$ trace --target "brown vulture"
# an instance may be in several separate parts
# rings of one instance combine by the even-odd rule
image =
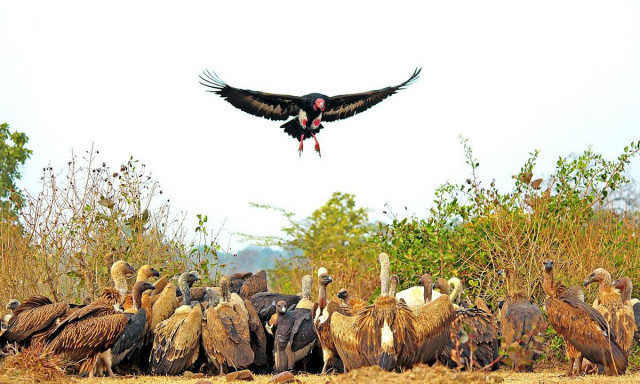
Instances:
[[[596,364],[604,365],[604,373],[608,375],[616,375],[624,373],[628,364],[627,355],[617,342],[617,336],[614,329],[610,327],[605,318],[594,308],[581,301],[563,285],[553,279],[553,261],[547,260],[544,265],[543,289],[548,296],[546,302],[546,308],[549,322],[553,327],[567,342],[572,344],[583,357]],[[570,361],[568,373],[573,372],[573,361]]]
[[[247,299],[251,297],[255,294],[261,292],[267,292],[267,278],[265,270],[261,270],[250,276],[245,280],[243,282],[238,291],[233,293],[238,293],[242,298]]]
[[[455,310],[449,340],[439,359],[450,368],[456,368],[460,361],[465,368],[472,366],[484,367],[491,365],[491,370],[496,370],[498,366],[497,362],[499,358],[498,351],[498,331],[495,317],[490,313],[478,308],[459,308]],[[439,277],[433,287],[439,289],[442,295],[449,295],[449,285],[453,278],[448,281]],[[457,282],[453,282],[454,287],[461,287],[461,282],[456,278]],[[453,351],[457,351],[458,356],[452,356]],[[468,342],[462,342],[463,338],[468,338]],[[455,296],[451,299],[455,300]]]
[[[507,353],[513,370],[524,372],[533,372],[534,362],[541,356],[543,348],[543,342],[547,325],[541,310],[535,305],[531,303],[528,296],[519,283],[514,270],[510,268],[506,268],[497,273],[506,277],[506,295],[500,313],[500,320],[503,348]]]
[[[304,140],[313,137],[315,141],[315,149],[320,156],[320,147],[315,135],[323,128],[322,122],[330,122],[350,117],[366,110],[411,84],[419,77],[421,69],[417,68],[408,80],[398,85],[367,92],[334,96],[330,97],[319,93],[312,93],[302,96],[295,96],[280,94],[275,94],[236,88],[225,83],[217,75],[206,70],[200,76],[200,83],[206,87],[208,92],[216,93],[237,108],[247,113],[272,120],[286,120],[290,117],[295,117],[281,126],[285,132],[299,142],[298,150],[301,155]]]
[[[73,365],[77,365],[79,375],[93,377],[95,373],[99,373],[105,370],[107,374],[112,375],[111,367],[112,363],[110,349],[124,331],[128,323],[127,316],[116,308],[120,306],[123,297],[119,290],[114,288],[105,288],[99,299],[86,306],[75,309],[59,320],[54,328],[46,334],[46,341],[45,352],[64,355]]]
[[[633,342],[634,335],[637,330],[637,328],[632,307],[626,306],[623,302],[620,291],[613,287],[611,277],[608,271],[602,268],[596,268],[584,282],[585,287],[594,282],[598,282],[598,297],[593,306],[596,310],[602,314],[616,334],[618,343],[628,356]]]
[[[344,312],[348,315],[354,315],[360,312],[367,304],[360,299],[355,297],[351,297],[351,296],[347,289],[343,288],[337,293],[337,297],[342,300],[341,306]]]
[[[331,333],[331,317],[334,312],[338,312],[348,316],[348,312],[339,304],[333,301],[327,301],[327,287],[332,281],[331,275],[330,277],[326,268],[322,267],[318,269],[318,289],[319,291],[317,300],[312,309],[314,325],[322,349],[323,363],[321,374],[327,374],[327,368],[331,365],[341,370],[343,365],[339,358]]]
[[[193,308],[188,305],[184,305],[176,309],[172,316],[158,324],[154,330],[154,337],[153,346],[150,358],[150,372],[154,375],[176,375],[188,369],[194,364],[198,357],[200,346],[202,319],[203,315],[201,305],[197,304]]]
[[[210,301],[202,325],[202,343],[209,362],[216,367],[220,375],[228,373],[228,367],[239,369],[249,366],[254,360],[254,354],[251,348],[251,342],[248,317],[245,309],[236,303],[231,303],[231,279],[225,275],[220,282],[222,294],[219,298],[216,290],[210,290]]]
[[[35,295],[26,300],[15,309],[12,316],[7,325],[7,329],[0,337],[0,348],[5,346],[8,343],[16,343],[22,346],[28,346],[31,342],[31,337],[40,333],[55,325],[55,321],[69,310],[69,305],[65,303],[54,303],[45,296]]]

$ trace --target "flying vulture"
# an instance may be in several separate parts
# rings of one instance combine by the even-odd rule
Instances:
[[[213,92],[221,96],[235,107],[247,113],[272,120],[286,120],[290,117],[294,117],[281,126],[285,132],[299,142],[298,150],[301,155],[304,140],[313,137],[315,141],[315,149],[320,156],[320,148],[316,135],[323,127],[322,122],[330,122],[350,117],[368,109],[416,81],[422,68],[417,68],[408,80],[398,85],[361,93],[340,95],[331,97],[318,93],[312,93],[302,96],[295,96],[280,94],[275,94],[236,88],[227,84],[219,78],[215,72],[211,73],[206,69],[200,76],[200,83],[206,87],[208,92]]]

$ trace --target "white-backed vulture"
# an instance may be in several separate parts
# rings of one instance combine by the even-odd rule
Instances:
[[[158,271],[150,265],[146,264],[139,268],[137,275],[136,282],[147,282],[149,278],[154,277],[161,277]],[[134,307],[134,301],[133,294],[128,294],[124,296],[123,307],[125,311]]]
[[[634,317],[637,329],[633,337],[637,340],[640,340],[640,334],[637,330],[640,329],[640,301],[637,299],[632,299],[633,284],[630,278],[626,277],[622,277],[614,282],[614,287],[620,290],[621,297],[626,306],[628,306],[634,314]]]
[[[176,375],[190,368],[196,361],[199,353],[203,315],[201,305],[197,304],[193,308],[188,305],[184,305],[176,309],[172,316],[158,324],[154,330],[154,337],[153,346],[150,358],[150,372],[154,375]]]
[[[239,289],[237,293],[244,299],[248,299],[257,293],[262,292],[267,292],[267,278],[266,271],[261,270],[248,277],[243,283]]]
[[[329,364],[342,370],[342,362],[338,361],[339,357],[331,333],[331,317],[334,312],[338,312],[348,316],[348,312],[342,308],[339,304],[333,301],[327,301],[327,287],[332,281],[331,275],[330,277],[326,268],[323,267],[318,270],[318,298],[312,309],[314,325],[322,351],[323,363],[321,374],[326,374]]]
[[[616,341],[615,329],[611,328],[603,316],[594,308],[589,306],[582,302],[563,285],[553,279],[553,261],[549,260],[544,262],[543,289],[548,296],[546,302],[546,308],[549,322],[553,327],[566,341],[571,343],[581,353],[583,357],[596,364],[602,364],[604,368],[604,373],[608,375],[624,374],[628,362],[626,354]],[[573,361],[570,361],[568,372],[573,372]]]
[[[613,287],[609,272],[602,268],[596,268],[584,282],[585,287],[594,282],[598,282],[598,300],[593,306],[596,310],[602,314],[616,334],[616,340],[628,356],[633,342],[634,335],[637,329],[632,308],[624,305],[620,292]]]
[[[8,343],[16,343],[22,346],[28,346],[31,341],[31,337],[46,330],[55,324],[56,319],[64,315],[69,309],[69,305],[65,303],[54,303],[45,296],[33,296],[26,300],[15,309],[12,317],[8,322],[6,331],[0,337],[0,347],[4,347]]]
[[[178,305],[192,305],[194,301],[200,302],[204,296],[206,292],[206,287],[192,287],[194,283],[200,280],[199,275],[194,271],[186,272],[180,275],[178,279],[178,285],[176,288],[176,295],[179,301]]]
[[[494,316],[478,308],[465,308],[459,307],[455,311],[451,326],[450,335],[447,345],[439,359],[450,368],[456,368],[461,362],[463,367],[468,368],[472,366],[484,367],[490,365],[492,370],[496,370],[498,366],[497,361],[499,357],[498,352],[498,330]],[[454,300],[458,297],[450,295],[449,285],[453,279],[453,286],[461,292],[461,282],[457,279],[452,278],[448,281],[440,278],[434,284],[434,288],[438,288],[442,294],[449,295],[450,299]],[[468,330],[468,342],[460,342],[464,337]],[[451,356],[454,351],[458,351],[456,356]]]
[[[251,348],[251,342],[248,317],[245,309],[231,303],[231,279],[225,275],[220,282],[222,295],[219,299],[216,291],[211,290],[209,305],[205,313],[206,320],[202,322],[202,343],[209,362],[217,369],[220,375],[228,373],[228,367],[239,369],[245,368],[254,361],[254,354]]]
[[[498,273],[505,276],[507,285],[505,298],[500,313],[500,320],[502,339],[502,347],[507,353],[513,370],[523,372],[532,372],[535,360],[540,356],[543,349],[543,342],[547,324],[540,309],[529,301],[529,298],[519,283],[514,270],[510,268],[506,268]]]
[[[305,275],[302,279],[302,297],[296,305],[296,309],[312,309],[315,303],[311,300],[312,280],[311,275]]]
[[[578,375],[583,373],[583,358],[580,352],[568,341],[565,346],[567,359],[570,363],[570,368],[571,372],[567,372],[567,376],[571,376],[575,374]],[[584,293],[580,286],[573,286],[568,289],[568,293],[571,294],[584,303]],[[588,361],[584,363],[588,363]]]
[[[411,367],[416,357],[417,345],[414,315],[407,305],[397,302],[395,298],[389,296],[389,258],[386,253],[382,253],[377,257],[381,267],[380,279],[381,283],[381,292],[372,305],[366,307],[356,315],[351,317],[334,312],[331,317],[331,334],[337,351],[344,365],[345,372],[365,366],[377,365],[387,370],[402,369]]]
[[[111,275],[114,282],[115,288],[120,292],[123,297],[127,295],[128,289],[126,279],[131,276],[135,273],[135,268],[125,261],[123,260],[118,260],[112,264],[111,271]]]

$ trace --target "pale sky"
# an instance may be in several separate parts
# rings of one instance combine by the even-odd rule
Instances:
[[[591,145],[608,158],[615,158],[630,141],[640,139],[640,2],[628,1],[559,1],[385,2],[339,1],[179,2],[137,2],[0,1],[0,121],[28,134],[34,154],[23,169],[22,187],[37,193],[42,168],[49,164],[63,171],[72,151],[81,152],[95,145],[102,159],[114,169],[132,155],[141,160],[158,180],[174,211],[208,214],[214,227],[226,220],[223,244],[231,233],[278,234],[283,222],[277,214],[249,207],[249,201],[277,205],[304,217],[323,204],[335,190],[356,194],[359,205],[371,208],[371,218],[382,219],[385,202],[399,213],[407,206],[410,213],[425,217],[436,187],[446,181],[463,182],[468,173],[458,135],[468,138],[480,163],[480,174],[487,182],[493,177],[506,192],[511,188],[512,178],[534,148],[541,151],[537,174],[551,173],[558,157],[581,151]],[[229,85],[261,91],[299,95],[315,92],[331,95],[365,91],[402,83],[416,67],[423,67],[418,82],[359,115],[326,125],[319,135],[323,158],[313,152],[313,141],[306,141],[303,156],[298,158],[297,143],[279,128],[282,122],[263,119],[241,112],[197,83],[202,69],[215,70]],[[640,180],[640,165],[634,162],[632,175]],[[246,245],[234,239],[233,251]]]

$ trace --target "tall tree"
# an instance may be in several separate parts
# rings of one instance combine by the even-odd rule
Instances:
[[[22,202],[21,194],[15,183],[15,182],[21,178],[20,168],[32,154],[32,150],[25,146],[29,139],[24,132],[10,131],[9,126],[6,122],[0,125],[0,206],[2,210],[5,210],[19,207]]]

